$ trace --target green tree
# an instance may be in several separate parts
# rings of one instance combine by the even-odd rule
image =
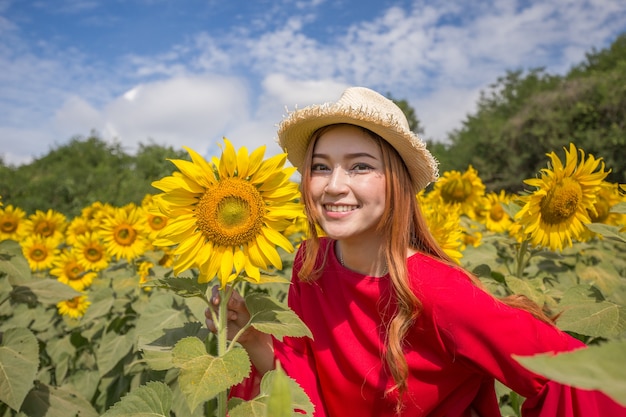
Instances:
[[[125,153],[119,143],[110,144],[93,134],[85,139],[78,137],[72,138],[67,144],[59,146],[43,157],[36,160],[29,164],[16,167],[0,166],[0,194],[5,204],[12,204],[32,213],[36,210],[54,209],[68,216],[77,216],[84,207],[98,201],[119,206],[132,202],[139,204],[145,195],[158,191],[151,187],[151,182],[172,172],[173,166],[166,158],[188,159],[186,152],[154,144],[146,145],[141,144],[135,157]]]
[[[505,189],[514,193],[524,187],[523,179],[535,177],[546,162],[546,153],[555,152],[562,158],[564,154],[562,149],[572,142],[587,153],[603,159],[612,171],[607,180],[613,182],[626,182],[626,79],[626,42],[623,34],[609,49],[588,54],[586,61],[574,68],[564,77],[547,74],[543,69],[535,69],[524,72],[520,70],[508,72],[480,96],[476,113],[465,120],[462,127],[449,135],[450,145],[438,151],[444,151],[444,160],[451,165],[444,168],[464,171],[470,165],[475,167],[489,190]]]

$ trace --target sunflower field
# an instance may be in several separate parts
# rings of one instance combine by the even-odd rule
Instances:
[[[231,417],[292,415],[295,407],[311,416],[313,409],[305,393],[279,368],[264,375],[259,396],[249,402],[228,396],[228,389],[242,381],[251,371],[250,359],[220,319],[226,314],[213,315],[218,332],[210,333],[203,321],[214,290],[227,302],[234,288],[245,297],[252,317],[248,325],[278,337],[311,335],[305,325],[284,303],[295,249],[307,235],[293,168],[285,168],[286,154],[265,158],[265,148],[237,150],[225,139],[222,154],[207,160],[189,148],[190,160],[174,159],[175,172],[152,183],[161,193],[146,195],[142,203],[119,206],[94,202],[73,219],[51,209],[29,213],[0,199],[0,416],[126,416],[130,415]],[[465,172],[449,171],[417,197],[434,236],[454,260],[479,278],[496,297],[522,293],[556,317],[556,325],[586,343],[588,349],[552,356],[542,355],[516,358],[527,368],[557,381],[585,389],[598,389],[626,406],[626,186],[605,181],[610,168],[605,166],[601,156],[588,155],[571,143],[562,157],[554,151],[547,155],[546,167],[524,183],[524,193],[486,192],[478,172],[470,165]],[[498,383],[502,416],[518,416],[523,398]]]

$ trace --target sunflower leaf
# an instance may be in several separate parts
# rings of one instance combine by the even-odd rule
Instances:
[[[11,240],[5,240],[0,242],[0,273],[6,273],[12,285],[17,285],[23,281],[29,281],[32,276],[28,262],[24,256],[20,245],[18,242]]]
[[[81,396],[78,392],[74,391],[69,387],[56,387],[38,382],[33,390],[31,390],[25,400],[21,410],[25,415],[30,416],[63,417],[68,416],[95,417],[100,416],[87,399]]]
[[[625,214],[626,214],[626,202],[620,202],[611,207],[610,212],[614,213]]]
[[[14,410],[19,410],[26,396],[31,389],[33,384],[39,364],[39,346],[36,338],[30,330],[23,328],[13,328],[6,330],[2,336],[0,346],[0,401],[6,404]]]
[[[279,368],[272,371],[266,372],[262,379],[260,389],[260,395],[249,401],[244,401],[239,398],[232,398],[229,402],[229,417],[236,417],[297,416],[313,416],[314,407],[309,398],[300,385]]]
[[[190,409],[195,410],[198,405],[213,398],[218,394],[239,383],[250,373],[251,365],[250,360],[245,350],[241,348],[232,349],[222,356],[216,357],[209,355],[206,351],[204,343],[196,337],[186,337],[178,342],[173,349],[172,358],[173,364],[180,369],[179,382],[181,390],[185,396]]]
[[[209,284],[207,283],[198,283],[197,279],[190,277],[166,277],[150,282],[157,287],[173,291],[178,295],[184,297],[204,297]]]
[[[69,300],[82,294],[69,286],[53,279],[40,279],[21,283],[13,289],[12,295],[14,299],[26,302],[30,302],[36,299],[39,303],[46,304],[55,304],[62,301]]]
[[[623,242],[626,242],[626,233],[620,233],[621,228],[620,226],[616,226],[598,223],[593,223],[584,225],[593,232],[601,235],[608,238]]]
[[[600,390],[621,404],[626,406],[626,367],[615,365],[626,362],[626,340],[614,340],[606,343],[555,355],[551,354],[543,354],[527,357],[513,355],[514,359],[528,369],[536,373],[558,382],[586,390]]]
[[[280,340],[285,336],[300,337],[307,336],[311,338],[313,337],[311,332],[301,319],[289,308],[270,296],[260,293],[250,293],[246,298],[246,304],[251,315],[250,324],[256,329],[262,332],[271,334]]]
[[[172,404],[172,391],[164,382],[152,381],[143,386],[137,388],[125,396],[117,403],[110,408],[102,417],[131,416],[158,416],[169,417]]]
[[[597,291],[594,287],[581,285],[568,289],[564,294],[557,307],[562,311],[557,322],[558,327],[563,330],[575,332],[579,334],[596,337],[612,337],[618,335],[623,329],[623,315],[620,314],[620,307],[616,304],[598,298]]]

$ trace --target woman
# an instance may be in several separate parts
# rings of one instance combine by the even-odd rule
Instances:
[[[624,409],[601,393],[578,390],[549,381],[524,369],[511,356],[574,350],[585,345],[554,327],[536,305],[518,297],[499,301],[482,289],[479,282],[453,263],[431,237],[414,195],[437,178],[437,164],[420,139],[410,131],[404,114],[394,103],[369,88],[348,88],[336,103],[310,107],[291,113],[278,128],[279,142],[302,175],[302,193],[311,234],[296,256],[287,303],[311,329],[314,338],[286,338],[281,342],[251,328],[241,340],[255,366],[255,375],[233,395],[250,395],[253,382],[277,362],[301,385],[316,407],[315,416],[500,416],[494,385],[496,379],[525,397],[523,416],[625,416]],[[234,295],[229,304],[229,332],[235,332],[247,322],[249,315],[241,297]],[[214,331],[216,326],[207,319],[207,326]],[[318,228],[324,231],[324,238],[317,235]]]

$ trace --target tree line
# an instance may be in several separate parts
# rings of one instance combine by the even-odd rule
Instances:
[[[467,116],[461,127],[449,133],[445,142],[427,141],[431,150],[440,163],[440,171],[464,171],[471,165],[477,170],[488,191],[505,190],[516,193],[524,188],[523,179],[535,177],[546,164],[546,153],[555,152],[563,159],[563,148],[572,142],[587,153],[603,159],[611,172],[606,180],[626,184],[626,33],[619,36],[608,48],[600,50],[592,49],[581,63],[573,67],[564,76],[549,74],[542,68],[508,71],[481,93],[475,113]],[[9,166],[0,158],[0,194],[5,205],[12,204],[30,213],[51,208],[70,216],[78,215],[82,208],[99,201],[119,206],[132,202],[140,203],[145,195],[157,192],[150,184],[155,180],[172,173],[173,166],[167,159],[188,159],[186,151],[153,143],[141,144],[134,155],[127,154],[119,144],[110,144],[93,132],[87,137],[74,137],[66,144],[58,146],[42,157],[26,165]],[[422,135],[423,128],[415,111],[406,100],[398,100],[389,95],[404,111],[413,130]]]

